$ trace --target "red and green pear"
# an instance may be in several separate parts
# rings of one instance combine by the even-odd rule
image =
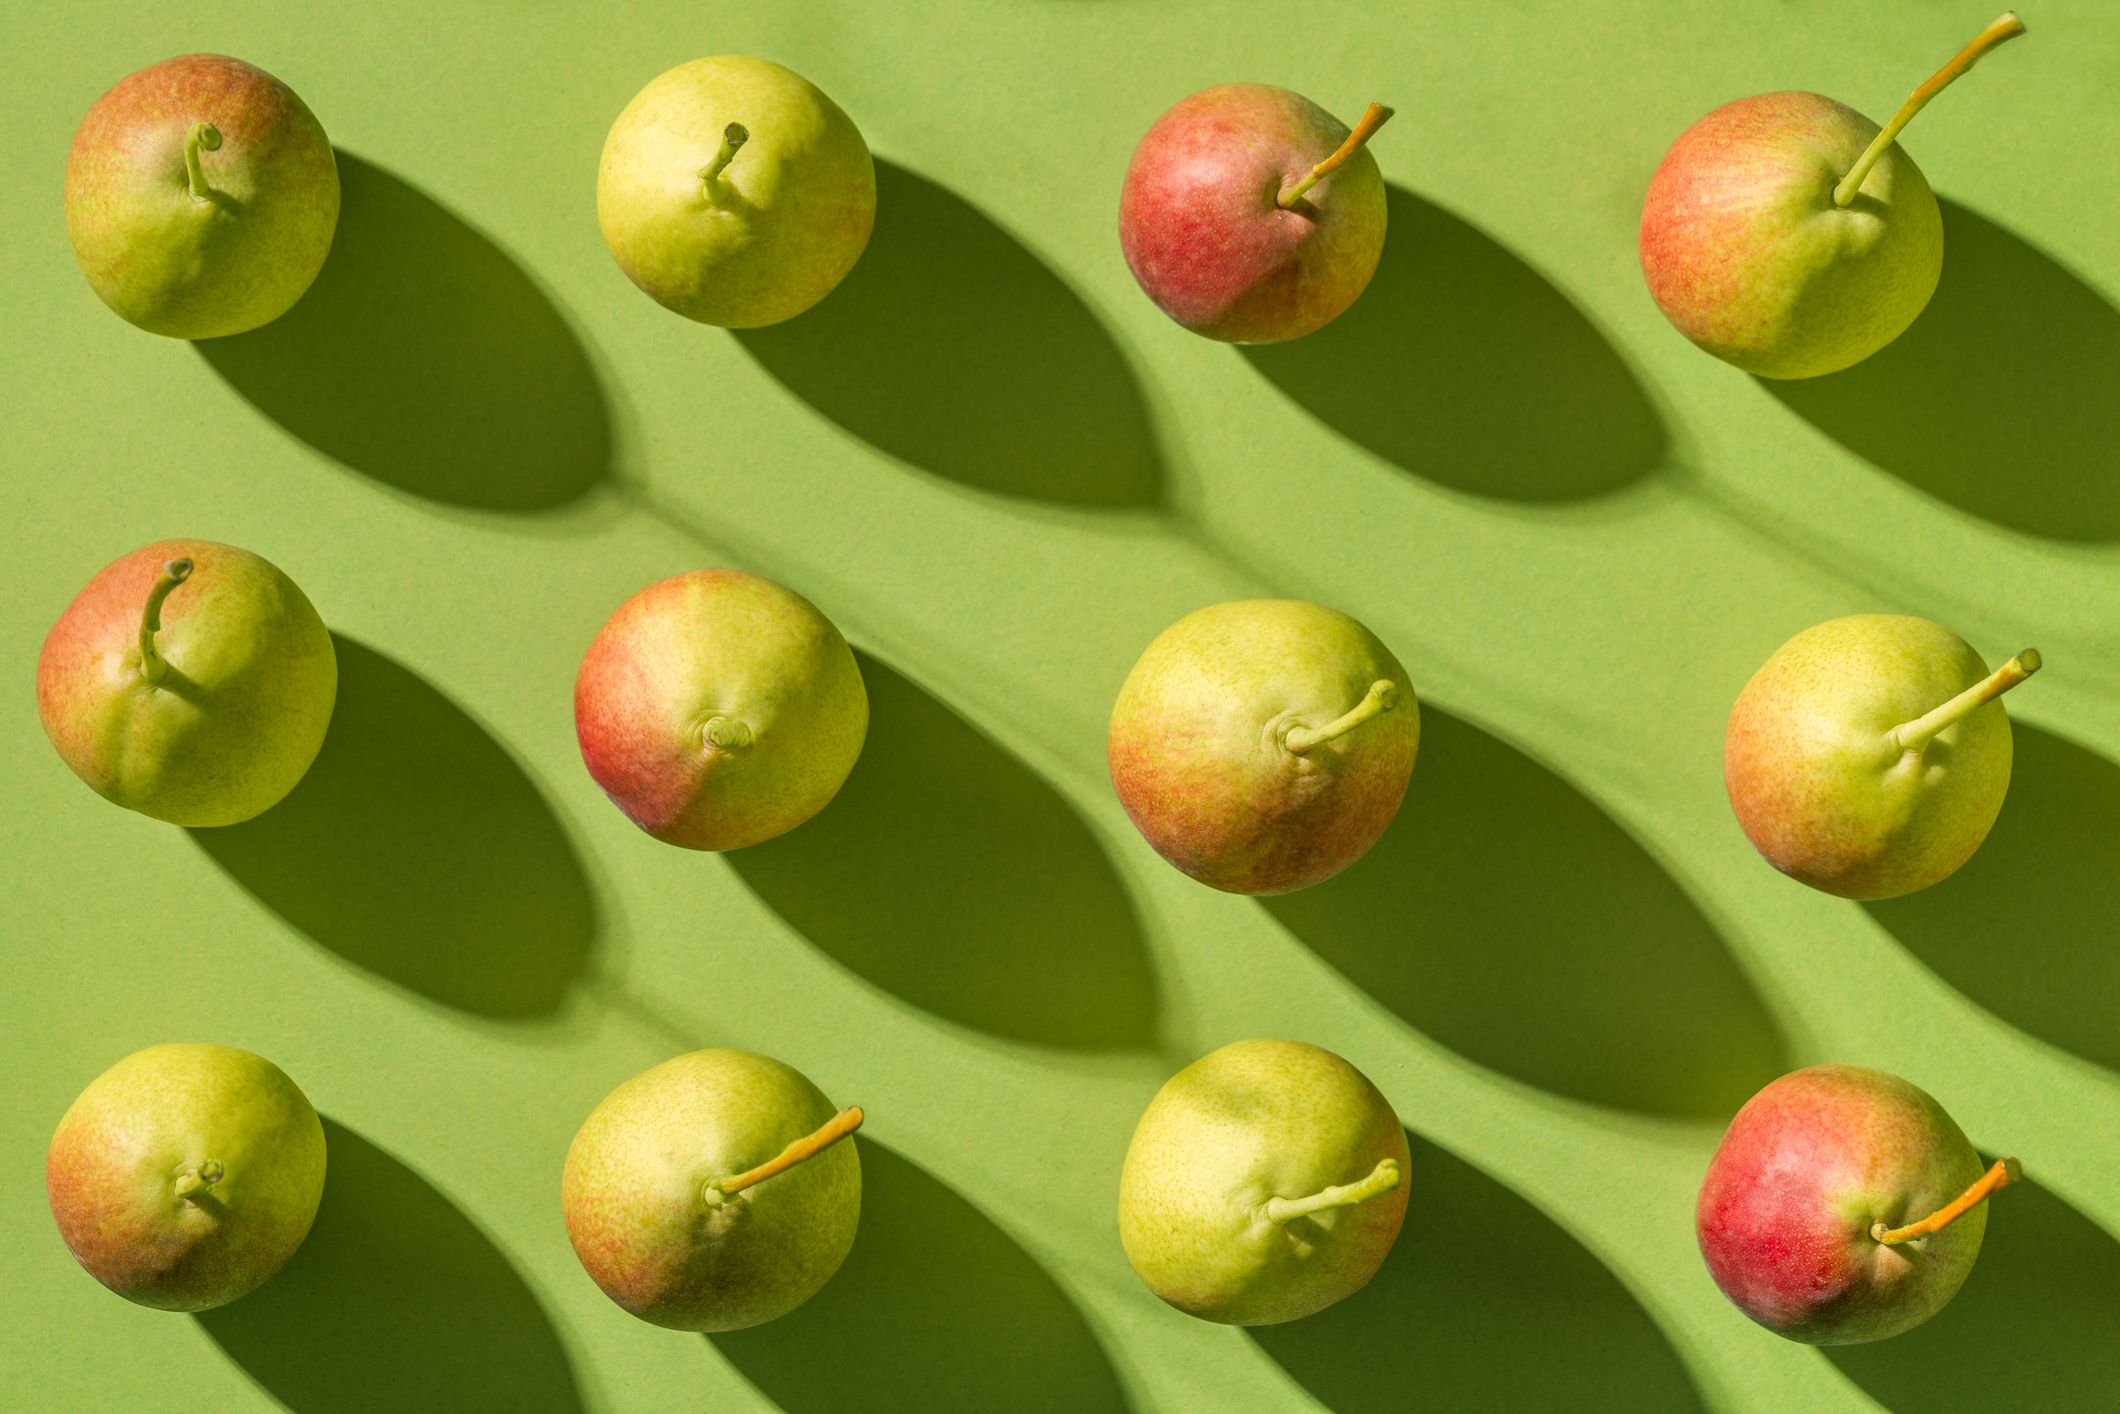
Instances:
[[[1154,123],[1133,154],[1122,190],[1119,229],[1125,259],[1144,293],[1177,323],[1208,337],[1241,344],[1290,340],[1314,331],[1342,313],[1365,290],[1380,261],[1386,230],[1386,184],[1366,144],[1392,111],[1372,103],[1352,131],[1308,98],[1272,85],[1241,83],[1211,87],[1179,102]]]
[[[1696,1205],[1699,1248],[1718,1287],[1751,1319],[1785,1337],[1813,1345],[1853,1344],[1884,1339],[1911,1329],[1940,1311],[1963,1285],[1979,1253],[1987,1221],[1986,1196],[2019,1176],[2014,1158],[1984,1166],[1970,1142],[1934,1098],[1895,1075],[1849,1065],[1817,1065],[1782,1077],[1761,1090],[1736,1114],[1711,1162]]]

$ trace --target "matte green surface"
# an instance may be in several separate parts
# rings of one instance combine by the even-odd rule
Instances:
[[[1716,102],[1777,87],[1814,87],[1881,117],[1989,13],[1926,3],[1183,5],[1168,0],[734,5],[57,5],[6,7],[0,222],[9,569],[0,579],[0,919],[8,1064],[0,1088],[0,1402],[51,1409],[1060,1409],[2108,1409],[2120,1375],[2120,310],[2120,206],[2112,200],[2120,11],[2088,0],[2028,6],[2031,31],[1921,117],[1908,144],[1948,204],[1944,285],[1914,330],[1870,364],[1818,384],[1766,387],[1690,348],[1647,299],[1633,253],[1640,193],[1670,138]],[[1269,591],[1323,599],[1364,619],[1407,664],[1424,702],[1424,750],[1405,812],[1371,858],[1334,884],[1264,906],[1194,886],[1136,839],[1104,779],[1106,709],[1153,633],[1202,602]],[[841,1276],[791,1319],[710,1343],[630,1320],[577,1269],[557,1214],[558,1167],[573,1129],[619,1079],[702,1043],[767,1050],[867,1112],[863,1234]],[[1869,608],[1935,616],[1993,660],[2035,643],[2050,666],[2013,698],[2018,778],[1991,843],[1944,887],[1869,908],[1803,890],[1757,861],[1727,812],[1718,771],[1724,713],[1750,671],[1797,628]],[[255,824],[194,837],[108,806],[68,774],[37,729],[30,676],[44,629],[101,564],[171,534],[244,544],[294,575],[341,637],[340,716],[311,780]],[[1372,1290],[1311,1322],[1250,1334],[1184,1319],[1138,1286],[1115,1240],[1115,1180],[1133,1120],[1168,1072],[1225,1040],[1283,1033],[1332,1047],[1376,1079],[1414,1135],[1409,1225]],[[1722,1118],[1771,1074],[1828,1057],[1892,1069],[1937,1094],[1984,1152],[2016,1152],[2034,1182],[1999,1196],[1979,1269],[1941,1318],[1890,1345],[1827,1355],[1756,1330],[1717,1294],[1693,1250],[1690,1202]],[[606,804],[577,760],[569,701],[576,659],[611,608],[649,579],[705,563],[761,571],[808,594],[861,650],[876,709],[867,753],[838,805],[783,841],[723,859],[658,846]],[[291,83],[347,156],[339,246],[305,302],[260,334],[194,348],[135,332],[100,307],[72,265],[58,199],[68,138],[94,96],[131,69],[194,48],[241,54]],[[856,118],[880,160],[876,241],[846,286],[798,323],[737,338],[669,315],[626,284],[598,240],[593,179],[604,128],[642,82],[684,58],[764,53],[813,78]],[[165,1039],[217,1039],[272,1056],[328,1116],[331,1178],[311,1243],[258,1294],[200,1320],[131,1308],[74,1268],[46,1215],[40,1168],[50,1129],[80,1087],[120,1054]],[[1386,267],[1352,314],[1305,344],[1245,353],[1186,335],[1132,288],[1112,228],[1133,141],[1178,96],[1226,79],[1275,80],[1350,116],[1373,97],[1399,108],[1374,148],[1394,189]]]

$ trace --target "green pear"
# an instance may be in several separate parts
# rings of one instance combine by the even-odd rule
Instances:
[[[1853,899],[1885,899],[1919,890],[1950,876],[1977,850],[2000,812],[2011,774],[2012,738],[1999,696],[2039,670],[2040,654],[2029,648],[1992,673],[1971,646],[1938,624],[1918,617],[1870,614],[1835,619],[1804,631],[1782,646],[1746,685],[1732,710],[1725,741],[1725,783],[1738,820],[1758,851],[1779,870],[1817,889]]]
[[[1642,213],[1638,252],[1650,291],[1667,319],[1695,344],[1748,372],[1775,379],[1802,379],[1838,371],[1862,360],[1898,337],[1925,308],[1940,279],[1945,243],[1941,212],[1925,176],[1894,139],[1917,112],[1993,47],[2025,31],[2015,14],[2004,14],[1911,95],[1884,129],[1843,103],[1811,92],[1776,92],[1739,100],[1708,113],[1677,139],[1653,176]]]
[[[59,618],[44,642],[37,673],[38,708],[44,728],[68,766],[107,799],[151,817],[185,826],[221,826],[251,819],[282,799],[302,778],[323,743],[335,701],[338,668],[330,634],[301,590],[277,567],[249,551],[208,541],[170,539],[135,550],[100,571]]]
[[[1121,1178],[1118,1213],[1121,1242],[1138,1276],[1161,1299],[1191,1315],[1227,1324],[1266,1325],[1307,1317],[1361,1290],[1383,1262],[1400,1230],[1408,1198],[1401,1181],[1410,1159],[1405,1134],[1389,1103],[1361,1072],[1328,1050],[1292,1040],[1250,1040],[1215,1050],[1170,1078],[1150,1103],[1132,1137]]]
[[[65,180],[65,215],[76,258],[97,295],[121,317],[153,333],[194,340],[239,333],[268,323],[292,307],[313,282],[330,249],[339,212],[340,187],[333,151],[321,125],[296,94],[273,76],[237,59],[194,53],[155,64],[120,81],[93,105],[74,137]]]
[[[824,298],[851,270],[867,244],[875,216],[876,192],[872,156],[857,127],[832,100],[802,77],[765,59],[721,55],[680,65],[651,80],[624,109],[608,133],[599,168],[597,207],[604,240],[625,275],[661,305],[695,320],[728,328],[757,328],[793,318]]]
[[[307,1236],[321,1198],[327,1163],[321,1121],[299,1087],[273,1063],[246,1051],[215,1044],[163,1044],[127,1056],[92,1082],[66,1111],[51,1141],[46,1168],[48,1198],[61,1235],[83,1268],[112,1290],[141,1305],[165,1310],[200,1311],[224,1305],[257,1288],[281,1266]]]
[[[839,1111],[799,1072],[773,1059],[737,1050],[709,1048],[673,1058],[623,1083],[596,1107],[573,1140],[562,1173],[562,1211],[572,1245],[586,1271],[613,1301],[644,1321],[674,1329],[717,1333],[754,1326],[786,1314],[817,1293],[838,1269],[856,1239],[861,1197],[860,1164],[851,1136],[864,1119],[859,1107]]]
[[[1385,646],[1359,622],[1330,608],[1295,600],[1246,600],[1206,607],[1176,622],[1150,644],[1125,681],[1109,720],[1108,763],[1115,788],[1134,825],[1164,858],[1192,877],[1222,890],[1247,894],[1278,894],[1316,884],[1350,865],[1371,847],[1396,815],[1408,785],[1420,742],[1418,704],[1404,668]]]

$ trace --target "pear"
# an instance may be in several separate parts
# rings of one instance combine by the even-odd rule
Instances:
[[[562,1207],[569,1238],[585,1270],[614,1302],[645,1321],[672,1329],[715,1333],[754,1326],[786,1314],[817,1293],[838,1269],[856,1239],[862,1180],[852,1135],[864,1118],[859,1107],[838,1111],[806,1077],[777,1060],[733,1049],[707,1049],[669,1059],[619,1086],[590,1114],[568,1150],[562,1177]]]
[[[2014,1158],[1984,1166],[1964,1134],[1932,1096],[1894,1075],[1851,1065],[1818,1065],[1786,1075],[1765,1087],[1738,1111],[1710,1163],[1696,1206],[1699,1247],[1717,1285],[1749,1318],[1790,1339],[1818,1345],[1863,1343],[1899,1334],[1927,1320],[1949,1302],[1969,1275],[1982,1244],[1987,1219],[1986,1196],[2021,1176]]]
[[[38,706],[44,728],[67,766],[107,799],[154,818],[185,826],[222,826],[251,819],[282,799],[304,776],[325,738],[335,701],[338,668],[330,634],[303,592],[277,567],[249,551],[208,541],[174,540],[149,544],[100,570],[63,613],[44,641],[37,672]]]
[[[628,817],[654,837],[683,847],[716,851],[737,849],[782,834],[809,819],[835,796],[861,753],[869,718],[866,691],[851,649],[836,627],[804,598],[768,580],[718,568],[677,575],[642,590],[621,605],[594,638],[577,673],[575,712],[579,745],[590,774]]]
[[[332,244],[342,196],[333,150],[319,122],[296,94],[274,76],[238,59],[194,53],[164,61],[126,77],[102,96],[86,114],[71,145],[65,183],[65,215],[76,258],[95,293],[118,315],[151,333],[196,340],[244,332],[274,320],[299,300],[320,271]]]
[[[1936,623],[1918,617],[1870,614],[1839,618],[1803,631],[1781,647],[1744,687],[1728,719],[1724,779],[1737,820],[1761,855],[1782,872],[1823,891],[1854,899],[1886,899],[1922,889],[1951,875],[1976,851],[1999,814],[2011,775],[2012,743],[2007,715],[1996,698],[2039,670],[2040,654],[2029,648],[1992,673],[1967,643]]]
[[[1279,894],[1316,884],[1349,866],[1372,846],[1397,813],[1413,770],[1419,741],[1418,705],[1403,666],[1367,628],[1334,609],[1297,600],[1247,600],[1209,606],[1178,621],[1153,640],[1127,678],[1112,709],[1107,756],[1116,792],[1134,824],[1162,857],[1198,881],[1237,894]]]
[[[657,302],[694,320],[729,328],[753,328],[785,321],[813,306],[841,282],[866,248],[875,217],[876,187],[872,156],[857,127],[831,99],[799,75],[771,61],[747,56],[718,56],[677,66],[651,81],[627,105],[609,131],[598,170],[597,211],[605,242],[624,274]]]
[[[1382,1265],[1402,1224],[1408,1196],[1401,1183],[1410,1158],[1406,1137],[1389,1103],[1357,1069],[1327,1050],[1294,1040],[1251,1040],[1224,1046],[1179,1071],[1156,1094],[1135,1130],[1122,1171],[1118,1210],[1121,1241],[1133,1268],[1152,1292],[1179,1309],[1207,1320],[1240,1325],[1272,1325],[1313,1314],[1359,1291]]]
[[[300,1089],[276,1065],[247,1051],[215,1044],[163,1044],[127,1056],[90,1083],[63,1116],[51,1141],[46,1168],[47,1193],[60,1234],[83,1268],[110,1289],[141,1305],[172,1311],[201,1311],[224,1305],[254,1290],[277,1270],[307,1237],[321,1198],[327,1163],[322,1122]]]

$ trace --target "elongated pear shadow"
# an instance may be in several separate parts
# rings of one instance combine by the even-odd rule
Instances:
[[[1913,1331],[1877,1343],[1826,1348],[1826,1354],[1839,1369],[1887,1408],[1934,1414],[1972,1414],[2019,1409],[2088,1414],[2111,1410],[2120,1387],[2120,1341],[2115,1335],[2116,1312],[2120,1312],[2120,1242],[2037,1182],[2028,1159],[2027,1180],[1994,1195],[1979,1259],[1961,1290],[1944,1310]]]
[[[1387,186],[1387,243],[1375,277],[1357,302],[1323,330],[1287,343],[1243,347],[1242,355],[1283,393],[1350,440],[1418,477],[1476,495],[1532,503],[1578,500],[1619,490],[1657,471],[1670,448],[1669,432],[1628,362],[1569,297],[1524,261],[1467,221],[1401,187]]]
[[[877,221],[870,245],[843,284],[813,309],[783,324],[736,333],[743,347],[781,383],[843,429],[904,462],[981,491],[1072,506],[1141,508],[1164,500],[1166,473],[1145,398],[1122,350],[1092,311],[1059,275],[977,208],[930,180],[879,158]]]
[[[1616,1277],[1567,1233],[1524,1199],[1449,1153],[1410,1134],[1409,1211],[1392,1252],[1365,1290],[1301,1322],[1251,1329],[1251,1338],[1334,1414],[1397,1414],[1410,1408],[1442,1410],[1698,1410],[1706,1406],[1673,1348]]]
[[[2120,764],[2041,728],[2015,719],[2010,789],[1997,823],[1974,857],[1948,880],[1913,895],[1865,904],[1871,916],[1913,954],[1951,985],[2013,1026],[2120,1073],[2120,917],[2120,896],[2115,884],[2116,842],[2120,842]]]
[[[1600,808],[1553,771],[1466,721],[1424,704],[1420,756],[1402,813],[1371,853],[1339,877],[1307,890],[1262,901],[1271,914],[1323,958],[1414,1027],[1472,1060],[1555,1093],[1628,1109],[1719,1121],[1787,1067],[1785,1041],[1712,924],[1653,858]]]
[[[1110,1360],[1075,1304],[1029,1254],[967,1201],[913,1163],[865,1135],[860,1137],[864,1192],[859,1236],[845,1264],[819,1294],[785,1318],[750,1330],[706,1337],[716,1351],[788,1414],[861,1409],[1006,1410],[1013,1414],[1118,1414],[1130,1405]]]
[[[195,1317],[198,1324],[258,1385],[289,1408],[316,1414],[370,1414],[389,1409],[507,1410],[539,1414],[573,1414],[585,1407],[568,1355],[548,1314],[514,1265],[468,1217],[409,1166],[344,1125],[326,1117],[327,1179],[315,1227],[285,1267],[245,1299]]]
[[[1900,338],[1854,368],[1813,380],[1760,382],[1774,397],[1856,455],[1942,501],[2001,526],[2070,542],[2120,540],[2120,341],[2120,307],[2037,247],[1968,208],[1943,200],[1946,255],[1940,284],[1928,307]]]
[[[613,441],[609,407],[587,352],[549,295],[497,244],[414,186],[360,157],[340,151],[342,210],[333,248],[315,284],[287,314],[256,331],[195,344],[207,364],[257,408],[307,445],[363,475],[412,494],[454,504],[507,511],[544,511],[573,501],[609,476]]]
[[[960,1024],[1021,1040],[1080,1049],[1142,1048],[1154,1043],[1158,999],[1140,923],[1117,872],[1078,813],[1033,770],[930,694],[872,656],[861,655],[872,715],[863,755],[839,795],[816,817],[783,837],[725,855],[734,872],[791,926],[846,967],[899,998]]]
[[[601,933],[599,912],[585,867],[551,806],[507,750],[457,705],[402,665],[353,639],[334,635],[340,678],[334,717],[318,759],[287,799],[240,826],[193,830],[190,836],[226,873],[302,933],[356,966],[449,1006],[496,1018],[523,1019],[555,1012],[586,974]]]

